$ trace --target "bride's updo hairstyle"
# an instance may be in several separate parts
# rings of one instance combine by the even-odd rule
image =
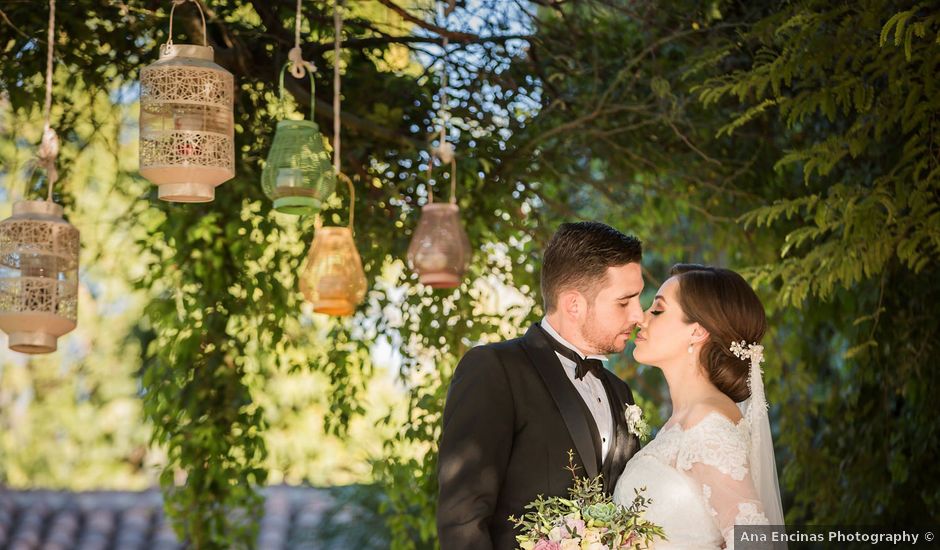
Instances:
[[[728,269],[692,264],[675,264],[669,274],[678,277],[678,300],[688,323],[697,322],[709,332],[709,338],[702,347],[699,358],[702,366],[712,383],[735,402],[742,402],[751,395],[747,383],[751,363],[735,356],[730,350],[731,342],[760,343],[766,329],[766,315],[759,298],[747,282],[737,273]]]

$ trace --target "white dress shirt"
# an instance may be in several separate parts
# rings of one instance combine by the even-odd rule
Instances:
[[[589,373],[579,380],[575,376],[577,366],[575,362],[557,352],[556,353],[566,374],[584,401],[592,415],[601,438],[601,463],[606,459],[612,436],[613,420],[610,406],[606,391],[601,380]],[[583,358],[598,359],[605,362],[609,359],[605,356],[595,355],[585,356],[573,345],[559,335],[545,317],[540,324],[545,331],[564,346],[574,351]]]

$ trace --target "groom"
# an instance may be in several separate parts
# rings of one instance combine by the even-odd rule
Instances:
[[[573,481],[568,466],[568,451],[572,449],[579,476],[603,476],[604,491],[610,493],[629,458],[639,449],[639,440],[629,432],[624,415],[625,406],[634,402],[629,386],[604,367],[605,355],[622,352],[636,324],[643,320],[639,296],[643,288],[640,241],[597,222],[563,223],[545,249],[541,275],[541,290],[546,316],[521,338],[473,348],[460,361],[453,376],[444,411],[438,471],[440,487],[437,516],[439,540],[442,550],[509,550],[517,547],[509,515],[522,516],[524,506],[539,496],[565,496]]]

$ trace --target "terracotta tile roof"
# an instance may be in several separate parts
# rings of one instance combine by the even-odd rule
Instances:
[[[15,491],[0,488],[0,550],[175,550],[183,548],[163,515],[161,494],[155,490],[140,492],[99,491],[79,493],[43,490]],[[265,511],[259,531],[258,548],[265,550],[289,549],[294,550],[340,548],[339,544],[325,544],[317,540],[321,523],[340,524],[355,520],[356,510],[337,501],[326,488],[276,486],[263,489]]]

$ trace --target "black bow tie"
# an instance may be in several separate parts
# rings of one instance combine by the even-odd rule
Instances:
[[[600,380],[602,380],[602,370],[605,368],[601,360],[593,358],[582,358],[579,353],[559,342],[554,338],[543,328],[543,332],[556,352],[572,361],[576,364],[575,378],[581,380],[586,374],[590,373]]]

